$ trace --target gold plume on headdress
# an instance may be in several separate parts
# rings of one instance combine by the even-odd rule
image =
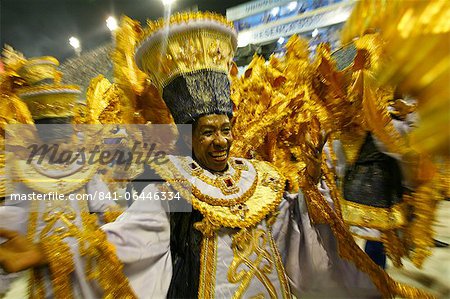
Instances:
[[[6,179],[6,175],[4,170],[5,164],[5,155],[3,152],[5,149],[5,140],[6,126],[10,124],[33,124],[33,120],[26,104],[22,102],[20,98],[16,94],[16,89],[24,84],[17,72],[23,65],[26,61],[23,55],[15,50],[7,44],[3,50],[1,59],[4,64],[4,71],[0,73],[0,197],[5,197]],[[28,140],[34,139],[33,130],[23,130],[20,136],[8,136],[8,145],[16,147],[25,147]],[[17,130],[12,130],[11,134]]]
[[[19,52],[15,50],[10,46],[6,44],[2,52],[2,60],[5,65],[6,70],[11,70],[16,71],[21,68],[26,61],[27,61],[22,53]]]
[[[138,22],[125,16],[121,20],[120,26],[116,31],[116,47],[112,55],[114,66],[114,79],[117,84],[134,106],[135,116],[134,123],[142,123],[149,122],[159,124],[173,123],[172,117],[166,105],[158,92],[148,79],[148,75],[140,70],[135,61],[135,49],[143,37],[144,31]]]
[[[93,79],[92,79],[90,84],[86,93],[86,122],[90,124],[131,124],[134,120],[134,109],[133,104],[123,91],[117,84],[110,83],[109,80],[100,75]]]
[[[114,63],[114,77],[116,82],[120,85],[126,87],[131,88],[134,93],[140,96],[144,90],[146,83],[147,75],[139,69],[135,62],[134,57],[135,48],[142,37],[143,31],[138,21],[136,21],[124,16],[121,20],[119,28],[115,32],[115,48],[111,56]]]
[[[0,122],[1,142],[2,144],[0,148],[4,150],[4,144],[5,128],[6,124],[13,124],[17,123],[30,124],[34,124],[29,110],[27,106],[17,95],[18,88],[21,88],[24,83],[17,72],[27,61],[22,53],[16,51],[10,46],[6,45],[4,50],[2,52],[2,60],[5,64],[5,69],[3,73],[0,73]]]

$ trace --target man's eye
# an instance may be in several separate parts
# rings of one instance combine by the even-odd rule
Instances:
[[[222,132],[225,134],[229,134],[231,131],[231,129],[229,128],[226,128],[222,129]]]
[[[201,134],[204,136],[211,136],[213,133],[213,131],[205,131]]]

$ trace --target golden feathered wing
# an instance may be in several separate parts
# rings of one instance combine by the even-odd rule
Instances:
[[[286,56],[279,59],[273,56],[267,63],[263,58],[255,56],[243,75],[239,78],[232,71],[232,99],[236,107],[233,122],[233,130],[235,141],[231,151],[234,156],[253,157],[268,161],[278,167],[288,180],[290,190],[295,192],[300,188],[298,178],[304,177],[306,166],[312,160],[320,158],[314,151],[323,145],[323,137],[321,124],[326,123],[326,113],[320,105],[316,104],[316,97],[312,90],[311,79],[313,70],[308,57],[307,42],[297,37],[293,37],[288,43]]]
[[[415,149],[448,154],[448,131],[443,133],[436,129],[448,126],[450,91],[444,81],[450,77],[448,53],[449,27],[449,5],[447,1],[424,2],[420,1],[360,1],[343,31],[343,43],[354,48],[354,56],[348,65],[342,69],[337,66],[336,55],[325,45],[319,46],[314,62],[308,60],[306,45],[295,36],[288,42],[285,57],[278,59],[273,57],[267,62],[256,56],[240,79],[233,71],[232,98],[236,106],[233,132],[236,140],[232,151],[234,155],[260,158],[274,163],[290,182],[291,191],[305,184],[301,181],[306,165],[312,165],[317,156],[313,151],[321,148],[324,134],[343,142],[348,162],[355,161],[367,131],[371,132],[392,152],[407,156]],[[419,186],[410,202],[415,208],[415,220],[410,224],[408,234],[415,237],[410,241],[414,251],[411,257],[416,265],[420,266],[427,255],[432,241],[431,227],[437,196],[432,187],[439,178],[428,159],[423,154],[417,162]],[[394,129],[387,107],[393,104],[395,86],[400,92],[416,97],[419,101],[419,111],[424,119],[419,129],[411,137],[420,136],[424,142],[411,144]],[[332,192],[336,198],[340,192]],[[400,252],[396,260],[404,254]],[[373,28],[379,29],[375,34]]]
[[[364,0],[358,2],[353,13],[343,29],[342,36],[343,41],[347,42],[373,29],[379,30],[381,37],[385,43],[383,47],[385,54],[389,59],[374,75],[379,86],[390,85],[397,86],[400,92],[410,95],[419,101],[418,107],[421,118],[421,124],[412,137],[412,144],[417,150],[449,156],[450,150],[450,130],[440,130],[435,128],[448,128],[450,121],[450,116],[448,112],[450,105],[450,90],[447,85],[450,77],[450,58],[449,54],[450,26],[450,2],[445,0],[425,1],[390,1]]]
[[[141,26],[138,22],[124,16],[121,21],[121,25],[116,34],[116,47],[112,56],[114,64],[114,72],[115,81],[129,98],[134,102],[136,115],[135,114],[136,121],[133,123],[141,123],[150,122],[156,124],[170,124],[174,123],[173,119],[165,103],[159,94],[155,86],[150,81],[147,75],[137,67],[134,57],[134,52],[137,45],[142,39],[144,32]]]
[[[413,165],[410,170],[414,175],[417,187],[412,196],[405,199],[414,207],[414,217],[405,234],[410,238],[408,246],[414,248],[409,256],[416,266],[421,266],[426,256],[431,253],[430,248],[433,244],[433,231],[432,227],[437,200],[441,197],[439,187],[442,181],[448,181],[445,172],[438,172],[431,161],[442,156],[450,156],[450,130],[446,129],[450,123],[450,90],[447,85],[450,77],[450,58],[449,54],[450,26],[450,3],[444,0],[428,1],[385,1],[365,0],[358,3],[342,31],[342,42],[348,42],[357,37],[364,37],[375,28],[379,33],[381,42],[380,47],[383,57],[380,61],[378,67],[372,69],[369,79],[371,85],[368,95],[372,100],[366,101],[364,109],[369,118],[384,120],[386,115],[373,113],[375,106],[381,102],[369,92],[375,88],[386,89],[394,87],[401,93],[412,96],[418,101],[417,107],[421,120],[418,127],[410,135],[407,142],[394,136],[393,131],[380,125],[374,128],[374,133],[393,152],[399,153]],[[385,124],[382,120],[380,124]]]
[[[158,92],[145,73],[141,71],[135,63],[134,54],[135,47],[142,38],[143,31],[139,23],[127,17],[123,17],[120,26],[116,31],[116,45],[112,55],[114,70],[114,83],[100,75],[92,80],[86,94],[86,107],[78,110],[77,123],[100,124],[118,124],[125,125],[127,133],[125,137],[104,132],[106,137],[113,138],[122,138],[121,145],[133,147],[133,142],[142,142],[143,138],[141,129],[126,125],[131,124],[173,124],[173,119],[167,107]],[[122,177],[133,178],[143,171],[141,166],[137,167],[131,167],[124,171],[123,167],[117,166],[112,170],[106,172],[104,177],[115,189],[113,174],[119,173]]]
[[[311,63],[308,57],[307,42],[294,35],[287,44],[286,55],[281,58],[272,57],[268,62],[259,57],[255,57],[241,77],[237,76],[236,68],[232,68],[232,99],[236,106],[233,122],[233,133],[235,140],[232,150],[233,155],[250,158],[254,157],[271,162],[279,169],[289,182],[289,191],[296,192],[300,187],[306,196],[307,204],[311,219],[314,223],[326,223],[330,225],[339,243],[339,249],[341,256],[352,261],[362,270],[368,273],[375,284],[386,297],[395,294],[405,297],[428,297],[419,290],[403,286],[394,281],[365,255],[354,242],[344,241],[353,238],[345,226],[339,213],[338,198],[340,194],[335,185],[335,176],[323,167],[336,209],[334,211],[318,190],[314,176],[321,159],[321,149],[329,133],[336,138],[342,134],[342,123],[364,132],[365,116],[360,114],[348,115],[346,109],[354,107],[351,100],[344,104],[339,101],[345,99],[349,92],[353,94],[358,90],[358,96],[352,101],[359,101],[358,105],[362,107],[363,93],[361,81],[362,74],[347,77],[336,70],[329,55],[323,62],[329,64],[325,73],[320,58]],[[330,75],[327,82],[322,74]],[[374,101],[373,105],[377,105],[376,99],[369,97]]]

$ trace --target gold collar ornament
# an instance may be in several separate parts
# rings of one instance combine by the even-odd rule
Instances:
[[[31,189],[41,193],[48,193],[54,191],[56,187],[59,194],[67,194],[75,191],[81,188],[91,180],[98,170],[98,164],[90,165],[87,162],[82,165],[78,165],[76,160],[73,165],[54,164],[56,165],[47,164],[29,163],[25,160],[16,159],[14,166],[14,182],[21,182]]]
[[[201,212],[205,220],[195,227],[199,229],[204,233],[211,233],[215,230],[221,227],[238,228],[242,228],[254,226],[276,210],[281,202],[284,190],[284,184],[285,180],[273,166],[266,162],[242,159],[232,159],[231,164],[236,164],[236,160],[242,162],[242,169],[246,168],[249,170],[241,170],[241,176],[240,180],[234,183],[240,188],[240,192],[235,194],[225,195],[219,186],[204,181],[186,171],[182,164],[186,165],[187,160],[194,161],[190,158],[182,158],[173,156],[169,156],[169,161],[164,165],[151,164],[150,166],[155,169],[157,173],[173,187],[181,196],[192,204],[193,208]],[[208,175],[214,175],[209,172]]]
[[[198,163],[189,158],[185,157],[180,159],[183,161],[183,167],[186,172],[191,174],[207,184],[218,187],[224,195],[229,195],[237,193],[241,190],[240,189],[236,182],[239,182],[243,171],[249,171],[248,167],[243,160],[239,159],[230,159],[229,164],[228,170],[222,173],[217,173],[209,175],[208,176],[208,172],[198,165]]]

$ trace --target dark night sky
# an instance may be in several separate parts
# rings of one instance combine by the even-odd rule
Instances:
[[[74,51],[68,43],[69,36],[77,36],[81,41],[83,50],[88,50],[107,42],[110,38],[110,34],[105,24],[106,18],[111,15],[118,17],[124,14],[143,23],[147,19],[156,19],[163,16],[163,6],[160,0],[0,0],[0,45],[9,44],[22,53],[27,57],[50,55],[62,60],[73,55]],[[175,9],[198,5],[199,10],[207,10],[225,14],[226,8],[250,1],[248,0],[176,0]]]

